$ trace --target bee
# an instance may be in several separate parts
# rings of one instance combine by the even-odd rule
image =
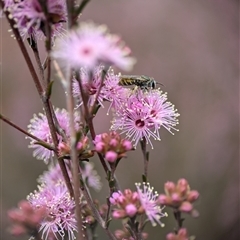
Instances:
[[[120,80],[118,84],[121,86],[134,86],[139,87],[139,88],[144,90],[155,89],[157,84],[158,84],[155,80],[154,78],[143,75],[120,75]]]

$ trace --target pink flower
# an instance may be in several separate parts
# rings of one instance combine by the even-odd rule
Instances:
[[[104,66],[100,65],[95,68],[93,72],[92,79],[89,79],[89,72],[87,68],[81,68],[80,71],[80,76],[83,89],[85,93],[89,98],[88,104],[90,108],[94,103],[98,92],[100,87],[101,87],[102,77]],[[82,104],[82,99],[80,89],[80,87],[78,82],[74,77],[73,82],[73,96],[79,101],[79,106],[83,105]],[[103,105],[104,95],[102,91],[101,90],[97,100],[97,103],[101,105],[101,107],[105,107]]]
[[[48,239],[49,234],[53,234],[57,239],[59,235],[64,238],[66,231],[70,240],[75,240],[75,233],[77,230],[75,215],[75,202],[70,196],[65,184],[63,181],[60,180],[56,183],[50,182],[40,185],[38,191],[35,191],[34,194],[30,194],[27,199],[31,203],[34,208],[45,207],[47,210],[47,216],[43,220],[40,225],[39,231],[42,232],[44,239]]]
[[[114,130],[121,130],[121,133],[125,133],[127,137],[131,139],[135,148],[139,141],[145,138],[147,142],[153,147],[151,139],[160,140],[160,136],[159,131],[162,126],[168,130],[171,134],[173,130],[178,130],[174,127],[178,124],[177,118],[179,115],[174,108],[175,107],[171,103],[167,102],[166,94],[162,94],[162,93],[159,89],[155,90],[145,91],[138,89],[134,94],[130,95],[122,105],[117,109],[115,109],[116,112],[111,129]]]
[[[94,168],[94,164],[89,162],[81,162],[81,169],[83,180],[87,182],[85,183],[90,187],[97,191],[101,190],[102,186],[102,185],[100,177],[97,172]],[[42,175],[39,177],[38,182],[41,184],[57,184],[58,180],[64,181],[64,180],[59,164],[53,165],[52,163],[49,167],[48,171],[47,171]],[[65,162],[67,166],[68,172],[71,181],[72,177],[70,167],[67,162]]]
[[[114,75],[113,70],[110,68],[107,75],[106,76],[104,82],[104,84],[101,91],[103,93],[104,99],[110,102],[110,106],[108,110],[108,114],[110,109],[110,108],[117,109],[128,97],[130,93],[130,89],[124,87],[119,85],[119,82],[120,80],[118,75]]]
[[[106,74],[104,74],[105,68],[103,65],[98,65],[100,66],[95,67],[91,76],[92,78],[90,79],[89,69],[82,67],[80,70],[80,78],[85,94],[87,94],[89,98],[88,105],[91,107],[94,103],[98,92],[102,84],[102,86],[101,90],[98,96],[97,103],[104,107],[103,101],[107,101],[110,102],[110,106],[107,113],[109,113],[110,108],[117,108],[117,106],[121,105],[124,100],[129,96],[130,90],[119,85],[119,76],[115,75],[112,68],[108,69]],[[74,77],[73,82],[73,95],[78,101],[80,107],[82,104],[82,99],[80,90],[80,86],[77,80]],[[102,79],[103,77],[104,75],[104,79]],[[103,80],[103,85],[102,83]]]
[[[47,18],[38,0],[25,0],[23,1],[16,2],[12,8],[12,14],[16,22],[18,28],[22,36],[31,35],[35,37],[42,37],[45,32],[45,28],[44,24]],[[46,5],[52,26],[53,26],[52,31],[52,36],[58,35],[62,28],[62,22],[66,22],[67,18],[66,5],[64,0],[48,0],[43,2]]]
[[[53,145],[53,141],[51,136],[50,129],[48,123],[47,118],[45,114],[39,113],[39,115],[34,115],[33,119],[31,119],[30,123],[28,126],[28,132],[35,136],[51,145]],[[49,160],[54,156],[54,152],[50,150],[45,148],[39,144],[35,144],[36,141],[30,138],[31,140],[29,147],[34,149],[33,154],[37,159],[44,160],[47,164]],[[70,136],[69,127],[69,117],[67,111],[64,109],[61,110],[57,108],[55,111],[56,117],[60,126],[65,132],[66,136],[68,137]],[[77,113],[75,115],[75,121],[76,123],[75,128],[78,129],[78,123],[79,117]],[[62,137],[59,134],[58,137],[59,142],[63,141]]]
[[[162,226],[165,224],[161,223],[160,218],[161,218],[168,215],[165,215],[167,214],[162,212],[162,208],[159,206],[158,205],[158,193],[151,187],[150,187],[149,183],[143,183],[143,188],[141,188],[141,184],[139,182],[136,186],[139,197],[139,199],[141,203],[141,205],[144,210],[144,211],[147,216],[149,221],[151,222],[152,226],[156,226],[157,223]]]
[[[115,36],[109,34],[107,30],[106,26],[102,25],[98,26],[92,23],[82,23],[79,27],[75,29],[70,31],[67,35],[65,39],[59,39],[56,43],[56,47],[52,54],[52,56],[61,62],[63,66],[68,65],[68,64],[73,68],[78,69],[82,67],[86,67],[90,69],[93,69],[101,63],[104,63],[108,65],[112,64],[117,66],[122,69],[126,70],[130,70],[135,62],[133,58],[128,56],[130,52],[125,46],[122,42],[116,40]]]

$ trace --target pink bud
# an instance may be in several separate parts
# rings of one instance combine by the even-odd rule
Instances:
[[[19,225],[14,225],[10,230],[11,234],[15,236],[19,236],[27,233],[27,229],[23,226]]]
[[[176,235],[172,233],[169,233],[168,235],[167,233],[166,240],[175,240],[176,239]]]
[[[180,236],[183,237],[187,237],[187,229],[185,228],[181,228],[181,230],[180,228],[178,232],[179,238]]]
[[[173,182],[167,181],[169,182],[166,182],[164,186],[165,192],[169,195],[174,191],[176,186],[175,185]]]
[[[133,200],[134,202],[139,199],[139,196],[137,192],[133,192],[132,198],[132,202]]]
[[[126,215],[125,211],[123,210],[114,210],[112,214],[113,217],[119,219],[120,218],[124,218]]]
[[[113,147],[116,147],[118,145],[118,141],[115,139],[111,139],[109,145]]]
[[[127,140],[123,140],[122,146],[123,146],[126,151],[129,151],[133,149],[132,143],[131,142]]]
[[[114,205],[117,204],[118,199],[121,194],[118,192],[114,192],[110,198],[109,201],[112,202],[110,203]]]
[[[112,163],[116,161],[118,156],[116,152],[112,151],[108,151],[105,155],[105,157],[107,161]]]
[[[174,192],[171,196],[173,203],[177,204],[181,202],[181,198],[180,198],[179,194],[175,193]]]
[[[192,211],[193,207],[191,203],[184,201],[186,202],[183,202],[179,208],[180,211],[188,213]]]
[[[95,149],[97,152],[102,152],[104,148],[104,146],[105,146],[103,142],[98,142],[97,144],[96,142]]]
[[[188,180],[183,179],[179,179],[177,185],[178,190],[179,190],[182,195],[185,195],[189,189],[189,185],[187,181]]]
[[[78,142],[76,147],[78,151],[82,150],[83,146],[84,145],[80,142]]]
[[[100,133],[98,136],[97,134],[94,140],[95,145],[97,142],[102,142],[102,138]]]
[[[128,216],[131,217],[135,216],[135,215],[137,211],[137,209],[135,205],[133,204],[128,204],[125,208],[125,210]]]
[[[166,205],[167,203],[167,196],[163,194],[160,194],[158,198],[159,203],[163,205]]]
[[[193,191],[190,191],[187,197],[187,200],[192,203],[193,202],[197,200],[199,196],[199,192],[195,190],[191,190]]]

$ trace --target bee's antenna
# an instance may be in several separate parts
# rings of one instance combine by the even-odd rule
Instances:
[[[165,85],[161,83],[157,82],[155,83],[158,85],[160,85],[165,87]]]

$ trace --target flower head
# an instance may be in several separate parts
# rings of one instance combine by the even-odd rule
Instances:
[[[97,94],[100,89],[102,81],[103,81],[102,76],[104,68],[104,66],[100,65],[95,68],[94,69],[91,80],[90,77],[89,71],[87,68],[83,68],[83,66],[80,70],[80,77],[82,86],[85,93],[88,97],[89,99],[88,103],[89,107],[93,106],[94,103],[97,96]],[[80,101],[80,105],[82,105],[82,100],[80,88],[78,81],[74,78],[73,81],[73,96],[79,100]],[[97,103],[101,105],[102,108],[103,106],[104,95],[102,91],[100,91],[100,92],[97,99]]]
[[[143,183],[142,189],[140,183],[139,183],[137,184],[136,185],[138,194],[140,202],[141,202],[141,206],[148,218],[148,219],[154,227],[155,225],[156,227],[157,223],[163,227],[164,225],[165,224],[161,223],[160,218],[167,216],[165,212],[164,214],[162,211],[162,209],[158,204],[157,197],[158,199],[158,193],[151,187],[150,187],[149,183]]]
[[[102,185],[100,177],[97,172],[94,168],[94,164],[89,162],[81,162],[80,166],[83,180],[85,181],[87,185],[97,191],[101,190]],[[64,181],[64,180],[59,164],[51,164],[49,167],[48,171],[44,172],[44,174],[39,177],[38,182],[41,184],[57,184],[59,180],[60,181]],[[72,182],[72,176],[69,164],[69,162],[65,161],[70,179]]]
[[[53,145],[53,141],[51,135],[50,129],[48,123],[47,118],[45,114],[39,113],[39,115],[34,115],[33,119],[31,119],[30,124],[29,126],[28,124],[28,132],[42,140],[51,145]],[[30,138],[31,140],[29,147],[34,149],[33,155],[38,159],[44,160],[46,163],[54,156],[54,152],[38,144],[35,144],[35,140],[34,140]],[[64,109],[61,110],[57,108],[55,111],[56,117],[58,121],[59,125],[64,131],[67,137],[71,136],[70,135],[69,126],[69,117],[67,111]],[[76,131],[79,127],[78,126],[79,117],[77,113],[75,115],[75,125]],[[59,143],[60,142],[64,140],[62,136],[58,135],[57,135]]]
[[[121,133],[126,133],[126,136],[132,140],[135,147],[139,141],[145,138],[147,142],[153,147],[151,139],[160,140],[160,136],[159,131],[162,126],[168,130],[169,132],[173,134],[172,130],[178,130],[174,127],[178,124],[177,118],[179,115],[172,104],[167,101],[167,96],[158,89],[154,90],[144,91],[139,88],[136,92],[129,96],[129,97],[118,109],[114,109],[116,113],[112,125],[111,129],[116,130],[118,129],[122,131]]]
[[[39,231],[41,231],[44,239],[48,239],[49,234],[53,234],[57,239],[59,235],[64,238],[66,231],[70,240],[75,239],[75,231],[77,231],[76,221],[74,212],[75,210],[75,202],[70,196],[65,184],[63,181],[59,180],[57,183],[49,182],[40,186],[38,190],[28,196],[28,200],[34,208],[38,208],[44,206],[47,210],[47,216],[43,220],[40,227]]]
[[[17,27],[19,30],[22,36],[26,36],[30,35],[36,38],[45,35],[45,25],[48,18],[52,27],[52,36],[58,35],[62,28],[62,22],[66,22],[67,19],[66,4],[64,0],[50,0],[44,1],[45,6],[47,10],[49,16],[47,17],[39,1],[37,0],[26,0],[22,1],[18,1],[14,2],[11,6],[11,12],[16,22]]]
[[[80,79],[84,92],[84,93],[88,95],[88,103],[89,107],[92,107],[97,98],[97,103],[102,107],[104,107],[104,101],[110,102],[110,107],[109,105],[108,114],[110,109],[114,109],[121,105],[130,94],[130,90],[119,85],[119,76],[114,74],[113,69],[109,68],[106,72],[104,65],[100,65],[95,67],[93,71],[87,68],[83,67],[80,70]],[[83,104],[81,95],[80,86],[79,82],[73,77],[73,95],[79,103],[78,107]],[[93,72],[90,75],[89,72]]]
[[[104,63],[108,65],[112,64],[117,66],[122,69],[127,70],[131,69],[135,61],[133,58],[128,56],[130,52],[128,48],[116,37],[108,33],[106,26],[102,25],[98,26],[92,23],[82,23],[78,28],[71,30],[68,34],[65,39],[59,39],[56,43],[56,47],[52,54],[53,57],[60,61],[64,66],[68,64],[73,68],[78,69],[82,67],[86,67],[90,69],[93,69],[101,63]]]

